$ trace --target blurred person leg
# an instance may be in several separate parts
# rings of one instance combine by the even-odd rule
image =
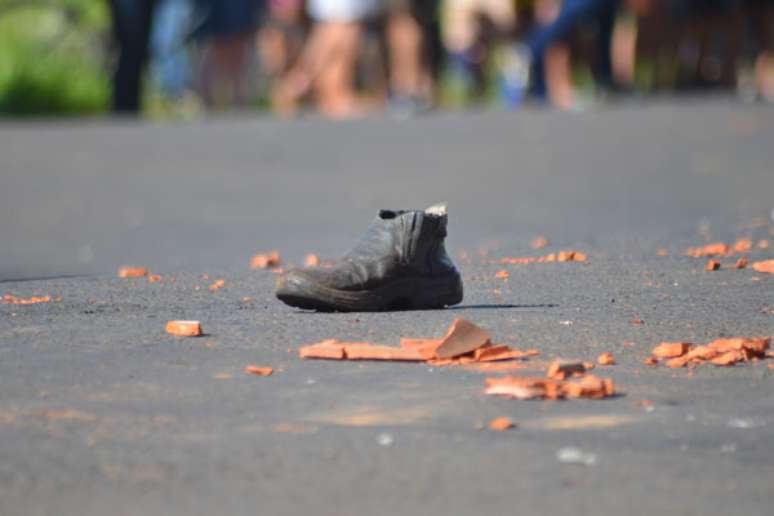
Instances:
[[[749,13],[759,48],[754,67],[755,82],[759,96],[766,102],[774,103],[774,3],[770,0],[749,0]]]
[[[191,64],[185,42],[188,34],[191,19],[192,7],[190,0],[159,0],[156,7],[153,27],[151,37],[151,66],[152,74],[160,89],[165,96],[172,99],[180,98],[191,86]]]
[[[598,62],[595,67],[597,78],[602,84],[613,84],[612,67],[610,55],[613,21],[618,4],[618,0],[563,0],[558,15],[554,21],[546,26],[539,27],[534,31],[529,40],[529,47],[532,58],[532,92],[537,98],[544,99],[548,96],[545,73],[545,54],[550,47],[564,39],[583,22],[597,21],[599,30],[596,43],[596,58]]]
[[[210,107],[220,107],[232,105],[246,105],[251,101],[255,93],[252,89],[249,78],[249,70],[252,45],[258,14],[258,2],[254,0],[197,0],[197,6],[204,21],[197,31],[196,35],[202,47],[201,58],[201,71],[199,81],[205,103]]]
[[[513,34],[516,24],[516,12],[514,3],[510,0],[446,0],[443,4],[442,40],[452,62],[452,67],[461,80],[466,95],[471,94],[475,98],[482,98],[486,87],[485,68],[491,44],[507,40]],[[488,41],[490,45],[483,45],[484,40]]]
[[[356,63],[363,35],[363,22],[379,12],[381,5],[378,0],[315,0],[309,3],[309,12],[315,23],[298,64],[289,71],[275,90],[273,101],[275,111],[282,115],[291,115],[296,111],[299,101],[306,95],[313,92],[318,107],[323,114],[335,118],[345,118],[363,115],[374,107],[374,101],[360,95],[355,88],[355,77]]]
[[[119,48],[117,64],[113,77],[113,85],[112,108],[115,113],[137,114],[140,109],[142,73],[147,60],[155,0],[110,0],[114,34]]]
[[[420,27],[410,12],[410,6],[401,4],[388,14],[386,34],[387,38],[389,59],[389,75],[390,89],[393,96],[408,99],[417,99],[427,92],[423,90],[422,51],[422,35]]]

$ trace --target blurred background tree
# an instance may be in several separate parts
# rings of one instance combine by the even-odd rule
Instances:
[[[109,109],[110,81],[107,45],[110,35],[110,17],[106,2],[99,0],[0,0],[0,113],[13,115],[97,113]]]

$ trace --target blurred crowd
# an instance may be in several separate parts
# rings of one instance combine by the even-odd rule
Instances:
[[[540,103],[568,110],[583,108],[584,103],[630,95],[636,91],[635,77],[648,81],[652,90],[664,84],[685,89],[714,87],[744,90],[747,95],[774,103],[774,0],[110,0],[117,54],[112,107],[116,112],[135,113],[140,109],[145,70],[170,103],[192,97],[209,109],[266,103],[278,114],[290,116],[302,109],[313,109],[329,117],[348,118],[385,110],[409,115],[438,106],[442,89],[467,102],[496,101],[510,107]],[[746,61],[749,73],[739,73]],[[584,82],[582,94],[577,83]]]

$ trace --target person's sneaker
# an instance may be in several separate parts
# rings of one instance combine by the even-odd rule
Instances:
[[[463,288],[460,274],[445,251],[444,242],[448,217],[445,205],[437,205],[422,211],[403,211],[381,210],[355,248],[333,264],[289,270],[278,279],[276,295],[283,302],[294,307],[324,311],[379,311],[440,308],[460,303],[463,297]]]

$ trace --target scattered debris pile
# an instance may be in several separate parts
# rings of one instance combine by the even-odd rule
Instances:
[[[524,264],[541,263],[564,262],[587,262],[587,255],[581,252],[573,251],[561,251],[557,253],[551,253],[547,255],[539,257],[509,257],[501,258],[499,263],[504,264]]]
[[[548,399],[553,400],[585,398],[598,399],[614,396],[615,390],[612,379],[599,377],[584,374],[580,379],[563,380],[548,378],[505,376],[506,377],[490,377],[485,379],[486,387],[484,393],[488,395],[500,396],[513,399]]]
[[[61,298],[53,298],[49,295],[41,296],[33,296],[29,298],[20,298],[15,296],[11,294],[5,294],[1,300],[6,303],[17,305],[28,305],[42,303],[47,303],[53,301],[61,301]]]
[[[493,344],[489,332],[464,319],[456,319],[450,327],[446,335],[442,339],[422,338],[402,338],[399,347],[371,344],[367,342],[349,342],[330,339],[300,348],[299,357],[306,359],[352,360],[403,361],[424,362],[434,365],[461,365],[480,362],[488,362],[521,359],[538,355],[538,350],[521,351],[502,344]]]
[[[648,365],[655,365],[662,360],[667,367],[674,368],[693,367],[707,363],[719,366],[730,366],[740,362],[772,357],[772,353],[768,351],[772,337],[750,338],[737,337],[717,339],[705,345],[695,345],[684,342],[663,342],[651,350],[652,356],[645,360]]]

